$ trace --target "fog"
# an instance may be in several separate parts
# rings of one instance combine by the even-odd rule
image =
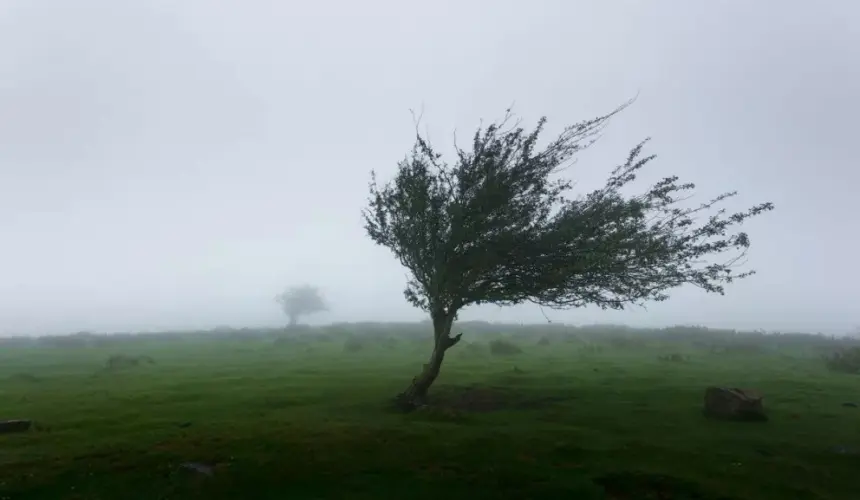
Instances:
[[[604,137],[569,172],[582,191],[597,187],[638,141],[653,136],[648,152],[659,154],[638,185],[672,173],[697,183],[700,198],[738,189],[729,210],[771,200],[777,208],[744,226],[753,239],[747,265],[759,273],[717,297],[688,287],[674,291],[669,301],[621,313],[592,308],[553,312],[536,306],[468,308],[460,318],[528,322],[614,322],[650,326],[684,323],[719,327],[841,332],[858,325],[856,284],[860,275],[851,258],[857,253],[856,188],[860,184],[855,151],[860,81],[858,7],[846,2],[786,2],[488,1],[414,3],[393,1],[329,2],[223,1],[5,0],[0,11],[0,335],[18,334],[274,325],[286,321],[272,297],[289,284],[318,284],[332,308],[315,322],[424,319],[401,295],[407,274],[392,255],[366,238],[361,218],[371,168],[387,180],[411,146],[415,133],[411,111],[423,112],[422,125],[436,145],[449,152],[455,134],[466,138],[482,120],[498,119],[510,105],[530,124],[546,114],[549,136],[565,125],[609,111],[637,94],[637,102],[613,121]]]

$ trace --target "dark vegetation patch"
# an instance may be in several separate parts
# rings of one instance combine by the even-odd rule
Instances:
[[[363,350],[365,346],[368,341],[366,339],[356,336],[350,336],[344,343],[343,348],[344,352],[349,353],[355,353]]]
[[[693,482],[666,475],[648,474],[637,472],[619,472],[599,477],[594,481],[604,489],[607,500],[733,500],[727,497],[710,495],[701,487]]]
[[[659,356],[658,355],[658,360],[666,362],[683,362],[689,360],[685,356],[679,353],[671,353]]]
[[[860,347],[842,348],[841,349],[824,356],[824,362],[826,367],[831,371],[839,373],[854,374],[860,374]]]
[[[109,357],[105,363],[105,370],[112,371],[124,370],[137,367],[142,365],[155,364],[154,358],[146,355],[137,355],[115,354]]]

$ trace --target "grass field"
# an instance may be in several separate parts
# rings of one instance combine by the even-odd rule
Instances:
[[[464,327],[464,341],[450,351],[434,391],[438,405],[406,415],[389,410],[388,400],[406,385],[429,355],[430,328],[420,325],[340,325],[286,335],[281,332],[221,331],[196,334],[116,337],[78,336],[78,340],[7,341],[0,345],[0,419],[31,418],[36,424],[30,432],[0,435],[0,499],[346,499],[647,499],[860,499],[860,408],[860,376],[828,371],[821,354],[848,345],[825,337],[741,335],[697,329],[633,330],[614,328]],[[708,385],[747,387],[763,392],[770,421],[757,423],[712,421],[701,416],[703,392]],[[104,369],[107,358],[114,354],[151,356],[155,364]],[[522,354],[491,355],[487,343],[500,337],[522,348]],[[212,466],[203,472],[179,465],[191,462]],[[659,359],[675,352],[681,360]]]

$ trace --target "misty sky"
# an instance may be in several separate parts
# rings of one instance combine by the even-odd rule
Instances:
[[[567,124],[604,113],[638,93],[638,102],[613,121],[604,138],[569,171],[582,190],[595,188],[638,141],[651,135],[650,152],[659,154],[641,184],[672,173],[697,183],[700,200],[733,189],[741,191],[729,209],[772,200],[777,209],[744,226],[753,239],[748,264],[760,274],[730,287],[724,298],[691,289],[676,290],[671,301],[623,313],[596,310],[544,311],[553,321],[659,325],[687,323],[734,327],[841,332],[860,324],[857,255],[857,118],[860,114],[860,8],[849,2],[752,1],[559,1],[443,0],[419,3],[390,0],[297,2],[250,0],[1,0],[0,17],[0,334],[272,325],[285,321],[272,298],[285,286],[307,282],[321,286],[333,309],[315,321],[424,319],[401,295],[407,275],[390,253],[365,237],[360,216],[371,168],[387,179],[413,143],[412,109],[424,109],[423,122],[435,144],[448,151],[455,131],[465,138],[482,119],[497,119],[511,103],[528,124],[546,114],[551,135]],[[484,307],[465,310],[460,319],[545,322],[538,306]]]

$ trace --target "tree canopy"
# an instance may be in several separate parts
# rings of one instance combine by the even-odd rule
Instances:
[[[373,241],[390,249],[412,274],[405,293],[409,302],[428,311],[439,306],[456,310],[471,304],[491,303],[509,305],[528,301],[552,307],[575,307],[590,304],[616,309],[650,300],[666,300],[668,290],[688,283],[710,292],[723,293],[725,284],[754,274],[753,270],[737,271],[734,267],[751,243],[746,232],[729,233],[730,228],[774,207],[769,202],[729,215],[721,208],[700,224],[697,216],[736,194],[729,191],[695,207],[682,207],[683,194],[696,188],[693,183],[679,183],[678,176],[668,176],[637,195],[626,195],[621,192],[655,156],[642,154],[647,139],[632,149],[625,162],[613,169],[604,187],[574,199],[564,196],[573,188],[570,179],[551,179],[579,152],[594,143],[597,133],[626,104],[612,113],[568,127],[546,146],[538,151],[537,141],[547,122],[543,117],[530,133],[512,122],[510,111],[502,121],[476,131],[470,151],[457,147],[457,162],[452,166],[444,162],[428,141],[419,134],[411,154],[400,163],[395,181],[379,186],[374,172],[369,209],[364,212],[366,230]],[[718,263],[704,258],[723,254],[738,251]]]
[[[394,179],[381,185],[372,171],[369,202],[363,213],[367,234],[376,243],[388,248],[411,273],[404,293],[409,302],[431,313],[436,331],[437,348],[443,352],[460,338],[448,338],[451,322],[465,306],[487,303],[509,305],[530,302],[554,308],[578,307],[590,304],[612,309],[667,299],[669,290],[687,284],[721,295],[727,283],[752,275],[754,271],[736,268],[751,243],[747,233],[732,230],[750,218],[774,208],[769,202],[732,214],[717,205],[737,194],[729,191],[696,206],[685,206],[695,185],[670,175],[633,195],[628,193],[640,171],[656,158],[643,152],[648,139],[634,146],[623,162],[612,169],[604,186],[584,195],[570,196],[574,183],[560,175],[580,151],[592,145],[611,118],[628,106],[629,102],[606,115],[568,126],[542,147],[538,142],[547,122],[544,117],[528,132],[509,110],[503,119],[475,131],[469,149],[455,145],[456,158],[449,164],[420,132],[410,153],[399,164]]]
[[[280,304],[284,313],[288,316],[290,326],[298,325],[299,317],[319,312],[326,311],[328,308],[318,288],[310,285],[293,286],[275,297],[276,302]]]

